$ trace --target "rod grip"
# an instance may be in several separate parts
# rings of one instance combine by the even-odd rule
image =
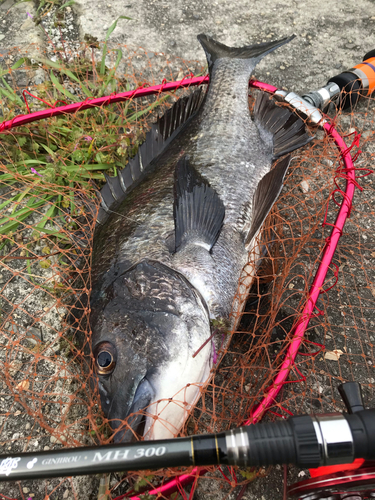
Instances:
[[[362,458],[366,460],[375,460],[375,409],[365,410],[350,414],[343,414],[348,423],[353,437],[354,449],[354,454],[355,458]]]
[[[317,467],[320,462],[320,452],[319,445],[313,423],[312,418],[307,415],[288,418],[288,420],[270,423],[252,425],[245,428],[249,442],[248,453],[246,459],[247,463],[237,464],[240,465],[256,465],[295,464],[301,467]],[[228,457],[230,454],[230,447],[227,443],[228,453]]]
[[[340,89],[340,94],[339,107],[343,109],[347,109],[355,106],[361,96],[363,97],[370,96],[375,90],[375,50],[372,50],[365,55],[363,61],[352,68],[345,71],[331,78],[328,83],[336,83]]]

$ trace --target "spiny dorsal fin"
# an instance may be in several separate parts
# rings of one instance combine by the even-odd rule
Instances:
[[[199,108],[203,100],[204,93],[200,87],[195,92],[184,98],[178,100],[158,121],[159,130],[164,140],[165,141],[171,137],[174,132],[178,130],[180,126],[186,122]]]
[[[206,248],[209,252],[217,240],[224,220],[225,212],[224,204],[214,189],[210,187],[207,183],[190,164],[188,157],[184,157],[177,162],[175,174],[175,199],[174,208],[175,230],[175,250],[176,252],[187,244],[193,244]]]
[[[278,106],[273,98],[268,94],[264,92],[258,93],[254,107],[254,118],[261,137],[266,146],[273,155],[273,158],[276,159],[283,155],[291,152],[309,143],[314,137],[309,136],[305,129],[305,124],[300,118],[286,107]]]
[[[200,87],[195,92],[186,97],[180,99],[153,125],[147,134],[144,142],[139,148],[137,153],[119,173],[116,177],[111,177],[105,174],[107,182],[100,191],[99,195],[101,202],[97,220],[98,224],[104,224],[111,212],[122,202],[133,186],[135,181],[141,180],[147,173],[148,167],[154,158],[156,158],[179,130],[182,125],[198,110],[203,100],[204,93]]]
[[[277,163],[272,170],[263,177],[259,183],[253,197],[252,214],[252,222],[250,230],[245,241],[245,245],[248,246],[261,227],[264,221],[282,190],[284,178],[290,163],[290,154]]]

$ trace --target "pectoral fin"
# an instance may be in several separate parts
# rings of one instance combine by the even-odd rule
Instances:
[[[278,197],[282,189],[284,178],[290,163],[290,154],[277,163],[272,170],[263,177],[259,183],[253,197],[252,222],[251,227],[244,245],[248,246],[261,227],[264,221]]]
[[[224,220],[225,212],[224,205],[217,193],[198,173],[191,165],[188,158],[184,157],[177,163],[175,177],[175,199],[174,208],[175,230],[175,248],[176,252],[182,247],[188,244],[194,244],[206,248],[209,252],[217,240]]]

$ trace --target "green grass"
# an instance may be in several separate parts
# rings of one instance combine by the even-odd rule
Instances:
[[[57,12],[62,11],[63,9],[76,3],[74,0],[69,0],[66,2],[61,1],[63,0],[40,0],[37,5],[37,9],[36,12],[37,16],[41,14],[44,8],[45,9],[47,13],[52,7],[57,7]],[[33,0],[20,0],[12,5],[10,8],[21,3],[33,2],[34,4]]]
[[[142,119],[168,98],[167,94],[148,105],[141,107],[133,102],[92,109],[35,122],[28,126],[14,128],[9,133],[1,134],[0,150],[3,166],[0,171],[0,187],[5,186],[16,190],[8,199],[0,198],[0,237],[12,241],[12,235],[26,224],[32,228],[35,240],[45,235],[69,244],[67,232],[77,229],[76,219],[82,215],[82,209],[76,200],[75,191],[82,190],[88,198],[96,196],[92,181],[99,187],[105,182],[104,172],[114,176],[136,152],[145,135]],[[13,65],[11,70],[15,71],[24,66],[34,69],[41,67],[48,71],[49,79],[36,87],[38,97],[50,103],[60,100],[70,103],[111,93],[131,90],[128,81],[119,81],[116,77],[116,71],[123,57],[121,49],[115,50],[115,64],[110,70],[105,64],[108,53],[107,41],[120,19],[131,19],[121,15],[107,31],[100,60],[94,68],[92,59],[81,55],[70,64],[65,64],[63,53],[57,61],[42,58],[31,61],[23,57]],[[0,74],[0,93],[3,118],[8,120],[21,113],[27,114],[27,109],[20,93],[13,89],[6,75],[8,71],[2,70]],[[32,222],[31,215],[36,212],[40,214],[37,223]],[[31,112],[35,108],[34,99],[29,98]],[[74,94],[67,88],[67,83],[75,90]]]

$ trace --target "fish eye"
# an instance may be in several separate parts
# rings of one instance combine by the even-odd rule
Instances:
[[[94,352],[95,361],[97,370],[100,375],[108,375],[112,373],[116,365],[116,350],[113,345],[109,342],[103,342],[95,347]]]

